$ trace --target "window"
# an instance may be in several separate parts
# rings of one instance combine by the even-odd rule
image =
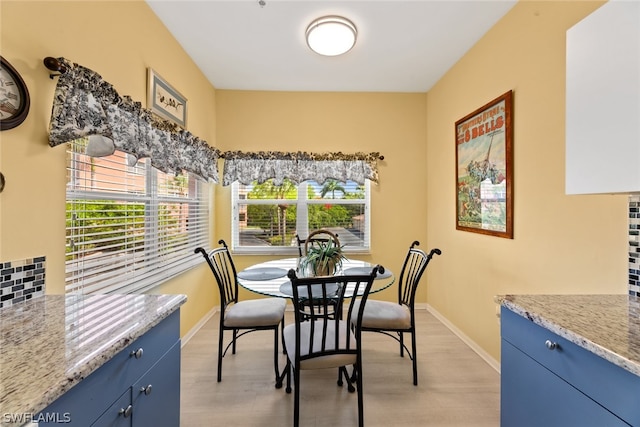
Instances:
[[[306,181],[298,185],[286,180],[279,186],[274,185],[272,179],[262,184],[255,182],[250,185],[234,183],[232,187],[232,250],[242,253],[297,254],[296,232],[304,239],[311,231],[321,228],[326,228],[337,234],[345,252],[368,252],[370,248],[369,208],[370,204],[370,183],[368,179],[363,186],[348,180],[345,184],[334,180],[329,180],[322,185],[312,181]]]
[[[195,246],[208,246],[209,224],[208,184],[190,174],[176,175],[162,172],[152,167],[149,159],[142,159],[133,167],[130,155],[117,151],[110,156],[96,158],[85,155],[86,138],[67,143],[66,238],[66,293],[78,293],[141,292],[159,284],[198,264],[200,260],[194,252]]]

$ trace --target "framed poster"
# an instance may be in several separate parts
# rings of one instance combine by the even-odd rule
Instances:
[[[455,125],[456,147],[456,229],[513,239],[513,201],[512,102],[512,91],[509,91],[457,121]]]
[[[186,128],[187,112],[187,99],[169,84],[159,75],[152,69],[148,67],[148,85],[147,108],[162,118],[172,121],[183,128]]]

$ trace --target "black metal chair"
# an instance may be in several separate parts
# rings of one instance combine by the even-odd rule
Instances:
[[[222,246],[209,251],[199,247],[194,251],[203,255],[212,271],[218,285],[220,296],[220,305],[221,309],[219,327],[217,378],[218,383],[222,378],[222,359],[231,345],[232,353],[236,354],[236,343],[237,339],[248,333],[260,330],[272,330],[274,334],[274,364],[276,383],[276,388],[280,388],[282,384],[282,378],[280,374],[278,362],[278,350],[279,336],[284,327],[284,314],[287,300],[279,298],[264,298],[242,301],[238,301],[238,284],[235,266],[227,246],[224,240],[218,240]],[[232,331],[232,339],[223,350],[224,336],[224,331]]]
[[[287,357],[287,393],[291,393],[291,376],[294,380],[294,427],[299,427],[300,407],[300,382],[302,370],[333,368],[338,368],[338,385],[343,386],[343,378],[347,381],[350,392],[357,391],[359,427],[364,427],[363,408],[361,334],[360,325],[364,308],[373,282],[378,272],[385,272],[381,266],[375,266],[369,275],[323,276],[303,278],[298,278],[294,270],[290,270],[288,274],[292,284],[295,323],[284,328],[284,340]],[[354,387],[346,367],[353,364],[353,376],[356,386]],[[342,316],[332,314],[337,302]],[[318,310],[308,310],[309,305],[322,308]],[[345,300],[348,283],[350,300]],[[354,308],[357,300],[359,308]]]
[[[312,245],[314,241],[321,242],[334,242],[335,246],[340,246],[338,235],[328,230],[324,229],[320,229],[314,231],[310,233],[306,239],[301,239],[297,233],[296,238],[298,246],[299,256],[301,257],[306,255],[308,245]]]
[[[416,332],[415,325],[415,294],[421,278],[429,262],[435,254],[440,255],[442,250],[436,248],[432,249],[428,255],[423,251],[414,247],[419,245],[419,241],[414,241],[411,245],[407,254],[399,277],[398,288],[398,303],[374,300],[369,300],[365,308],[361,325],[362,331],[378,332],[389,336],[400,343],[400,356],[404,357],[405,350],[413,362],[413,384],[418,385]],[[404,333],[411,334],[411,352],[404,343]]]

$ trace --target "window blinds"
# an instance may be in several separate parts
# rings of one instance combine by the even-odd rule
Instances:
[[[128,154],[118,151],[109,156],[97,158],[85,155],[86,139],[80,139],[67,144],[68,151],[66,221],[66,293],[124,293],[141,292],[159,284],[198,264],[200,260],[193,252],[193,247],[208,246],[209,202],[208,185],[191,174],[178,175],[163,173],[152,167],[147,159],[142,159],[133,166]]]

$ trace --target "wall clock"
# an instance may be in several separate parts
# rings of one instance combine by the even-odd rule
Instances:
[[[20,75],[4,58],[0,56],[0,130],[5,130],[13,128],[21,124],[27,116],[30,104],[29,94],[25,83]]]

